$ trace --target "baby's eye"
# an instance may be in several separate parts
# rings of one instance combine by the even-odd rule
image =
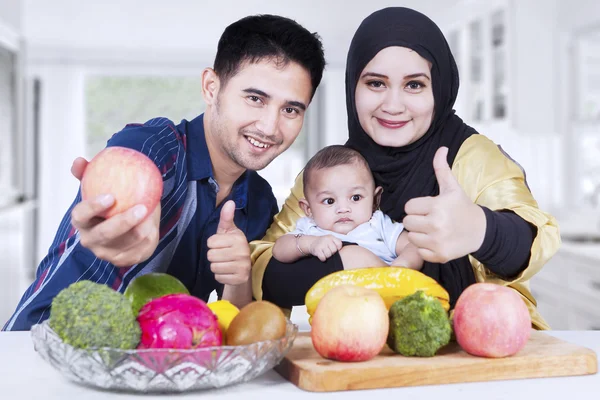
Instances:
[[[327,205],[331,205],[335,203],[334,199],[331,198],[327,198],[323,200],[322,199],[322,203]]]
[[[351,197],[353,201],[357,202],[361,200],[362,198],[362,196],[360,195],[354,195]]]

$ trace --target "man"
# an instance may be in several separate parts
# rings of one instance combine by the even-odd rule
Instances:
[[[115,202],[110,193],[85,201],[78,195],[63,219],[48,254],[38,267],[36,278],[24,295],[4,330],[26,330],[49,317],[52,299],[63,289],[78,280],[89,280],[108,285],[122,293],[134,277],[150,272],[166,272],[181,280],[192,294],[207,301],[212,290],[240,307],[251,301],[250,260],[249,241],[262,238],[278,208],[270,186],[254,171],[262,169],[292,144],[301,130],[305,112],[321,80],[325,63],[322,45],[318,37],[291,20],[279,16],[263,15],[243,18],[227,27],[220,39],[213,67],[202,72],[202,94],[207,105],[205,113],[190,121],[183,121],[178,125],[164,118],[153,119],[143,124],[129,124],[108,141],[108,146],[123,146],[141,151],[153,160],[163,175],[163,192],[160,204],[153,211],[138,205],[105,221],[97,216]],[[80,158],[73,163],[72,173],[79,180],[88,162]]]

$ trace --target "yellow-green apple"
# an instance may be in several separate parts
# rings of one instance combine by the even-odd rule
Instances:
[[[341,361],[366,361],[376,356],[386,344],[389,326],[389,320],[387,308],[381,296],[374,290],[352,285],[341,285],[333,288],[325,294],[318,304],[312,318],[311,340],[316,350],[323,358]]]
[[[487,283],[476,283],[465,289],[458,299],[454,309],[453,326],[457,342],[467,353],[478,356],[493,358],[507,357],[516,354],[526,345],[531,333],[531,318],[526,304],[517,292],[510,288],[495,284]]]
[[[144,154],[136,150],[116,146],[105,148],[94,157],[85,168],[81,182],[81,191],[83,200],[92,199],[101,194],[111,194],[115,200],[113,205],[99,216],[109,218],[126,210],[138,204],[146,205],[148,216],[152,212],[161,199],[163,188],[162,175],[155,163]]]

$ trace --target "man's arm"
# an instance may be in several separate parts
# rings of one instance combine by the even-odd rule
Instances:
[[[252,302],[252,282],[250,277],[246,282],[240,285],[224,285],[222,299],[230,302],[238,308],[240,309],[251,302]]]
[[[49,317],[53,298],[63,289],[80,280],[89,280],[107,285],[118,291],[124,291],[125,274],[134,264],[125,265],[125,258],[129,253],[130,248],[116,255],[116,261],[106,252],[95,252],[91,250],[95,241],[86,239],[82,232],[87,229],[108,228],[104,224],[109,222],[113,225],[112,218],[106,221],[94,220],[95,225],[91,225],[92,216],[111,206],[110,201],[104,205],[93,202],[83,202],[79,191],[74,201],[64,215],[48,253],[38,266],[35,280],[25,292],[10,320],[6,322],[3,330],[29,330],[33,325],[41,322]],[[130,126],[114,135],[109,141],[109,146],[120,146],[132,148],[142,152],[152,159],[162,171],[166,171],[163,176],[172,176],[184,181],[185,175],[176,173],[185,160],[179,156],[179,150],[172,145],[181,139],[169,128],[150,121],[151,128],[143,125]],[[144,242],[152,232],[147,234],[145,230],[137,231],[143,224],[139,224],[129,215],[122,224],[130,223],[133,228],[134,244]],[[97,232],[96,238],[107,248],[107,242],[101,242],[109,238],[116,239],[114,244],[123,245],[122,236],[114,235],[115,231],[109,229]],[[161,218],[162,207],[158,206],[144,221],[152,230]],[[152,255],[159,241],[156,236],[156,243],[148,243],[148,252],[138,253],[132,260],[140,263]],[[79,180],[87,163],[84,159],[77,159],[72,168],[72,174]],[[174,210],[165,215],[167,221],[176,211],[177,207],[170,207]],[[79,211],[89,211],[82,216]],[[121,230],[126,225],[117,224]],[[116,268],[116,264],[127,268]],[[85,227],[80,224],[88,222]],[[158,228],[154,233],[158,236]],[[117,263],[112,264],[110,258]]]
[[[241,308],[252,301],[250,248],[245,235],[234,223],[235,203],[230,199],[222,206],[219,222],[216,233],[207,240],[207,258],[210,263],[210,267],[215,276],[215,280],[224,285],[222,299],[229,301],[237,307]]]

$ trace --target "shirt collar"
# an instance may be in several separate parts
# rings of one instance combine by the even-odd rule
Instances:
[[[187,177],[188,181],[202,180],[213,177],[213,173],[211,161],[206,141],[203,120],[204,113],[186,123],[187,165],[188,166]]]
[[[211,160],[206,141],[203,119],[204,114],[201,115],[186,123],[186,148],[188,172],[187,177],[188,181],[200,181],[209,179],[214,177]],[[247,204],[248,191],[249,187],[248,182],[248,177],[249,171],[246,170],[236,181],[232,189],[232,197],[236,204],[236,209],[245,209]]]

